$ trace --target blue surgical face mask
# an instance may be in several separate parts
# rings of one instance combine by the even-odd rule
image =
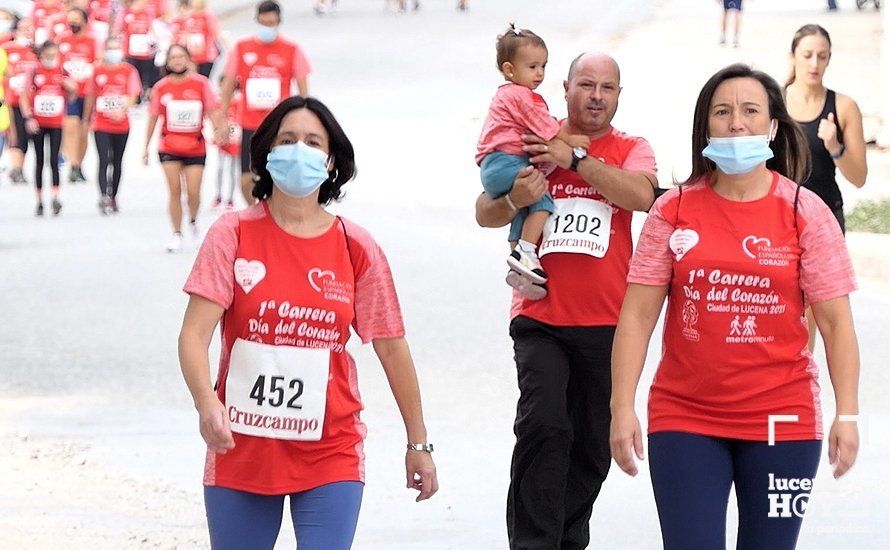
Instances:
[[[112,64],[117,64],[123,60],[123,51],[119,49],[109,49],[104,52],[104,59],[107,63]]]
[[[306,145],[302,141],[295,144],[280,145],[273,148],[268,155],[266,168],[269,172],[276,187],[286,195],[297,198],[304,198],[316,191],[329,176],[327,169],[327,156],[323,151]]]
[[[264,43],[270,43],[276,39],[278,32],[276,27],[269,27],[264,25],[258,24],[256,30],[256,34],[259,40]]]
[[[729,175],[740,175],[749,173],[762,163],[772,158],[774,154],[769,145],[772,139],[771,135],[752,135],[722,138],[709,138],[707,147],[702,150],[702,155],[713,161],[722,172]]]

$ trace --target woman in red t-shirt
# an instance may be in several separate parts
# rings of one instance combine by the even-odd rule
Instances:
[[[367,431],[359,416],[362,408],[355,363],[345,349],[352,327],[365,344],[371,341],[386,373],[405,425],[408,444],[405,461],[408,486],[420,491],[417,501],[432,497],[438,485],[423,418],[419,388],[389,267],[382,251],[365,229],[326,211],[325,206],[341,196],[341,187],[355,175],[353,146],[329,110],[314,98],[290,97],[279,104],[260,125],[251,144],[253,168],[258,178],[252,194],[260,201],[240,212],[225,213],[211,228],[183,290],[191,295],[179,339],[182,372],[200,416],[200,432],[208,447],[204,483],[211,547],[271,549],[277,539],[285,496],[289,496],[298,547],[344,550],[351,546],[365,480],[363,440]],[[216,386],[210,381],[208,345],[219,322],[223,344]]]
[[[179,252],[182,247],[182,219],[181,186],[185,181],[191,231],[195,241],[199,240],[197,217],[200,204],[200,191],[206,156],[206,147],[203,132],[203,124],[205,117],[213,122],[215,142],[224,143],[227,137],[227,126],[219,111],[218,99],[208,79],[195,73],[187,48],[174,44],[168,51],[165,70],[167,75],[152,88],[150,99],[149,116],[143,159],[143,163],[147,165],[149,156],[149,146],[159,118],[161,122],[161,134],[158,147],[159,157],[169,185],[169,211],[174,234],[166,249],[170,252]]]
[[[190,0],[190,10],[177,17],[171,26],[173,33],[173,42],[187,47],[198,68],[199,74],[209,78],[214,62],[221,55],[216,44],[224,44],[223,39],[220,33],[219,21],[214,13],[206,9],[204,0]]]
[[[159,79],[159,71],[154,62],[157,49],[157,40],[152,28],[152,22],[161,15],[145,0],[123,0],[122,5],[126,7],[121,17],[119,26],[123,37],[123,45],[126,61],[138,69],[143,87],[146,93],[152,88]]]
[[[116,199],[122,174],[122,162],[130,131],[129,108],[135,105],[141,93],[141,85],[138,71],[131,65],[123,61],[122,40],[117,37],[110,37],[105,42],[102,62],[96,62],[91,79],[87,82],[84,112],[84,120],[91,121],[97,152],[99,157],[98,180],[100,194],[99,207],[101,214],[118,213],[119,209]],[[109,186],[109,168],[111,181]]]
[[[66,102],[77,95],[77,83],[66,74],[61,66],[61,58],[58,46],[53,41],[45,41],[38,51],[39,65],[28,77],[20,99],[20,107],[25,123],[25,128],[31,137],[35,153],[35,180],[38,202],[35,215],[42,216],[44,211],[42,200],[43,176],[45,143],[48,139],[50,146],[50,154],[47,160],[52,173],[52,209],[54,215],[58,215],[62,207],[59,197],[60,176],[59,171],[59,155],[62,137],[62,129]]]
[[[13,184],[28,184],[23,172],[24,159],[29,147],[29,138],[20,106],[20,95],[29,76],[37,66],[38,61],[33,49],[33,39],[34,29],[30,18],[20,19],[14,29],[14,40],[1,45],[7,54],[8,64],[5,76],[4,85],[6,100],[11,110],[11,116],[13,125],[10,129],[9,161],[10,165],[9,176]]]
[[[817,367],[807,347],[806,305],[811,306],[823,334],[838,415],[828,434],[828,454],[836,478],[846,473],[856,460],[859,356],[848,296],[856,287],[841,229],[830,210],[815,194],[797,184],[807,174],[809,159],[805,137],[786,109],[781,88],[770,76],[740,64],[722,69],[704,85],[696,106],[692,138],[693,170],[688,182],[660,197],[651,210],[632,261],[612,354],[611,451],[616,463],[631,476],[638,473],[633,454],[642,460],[642,432],[633,407],[649,340],[667,295],[662,355],[649,395],[649,440],[650,470],[665,548],[724,548],[727,500],[734,484],[739,510],[738,549],[793,550],[818,466],[823,432]]]

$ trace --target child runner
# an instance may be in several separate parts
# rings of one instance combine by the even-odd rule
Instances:
[[[217,196],[213,203],[214,209],[222,204],[224,195],[223,190],[224,184],[227,184],[228,191],[226,208],[231,211],[234,207],[234,188],[240,178],[241,129],[237,122],[237,109],[240,102],[240,91],[236,90],[226,114],[228,126],[228,141],[224,144],[217,144],[218,151],[217,174]]]
[[[588,148],[590,139],[585,136],[568,135],[550,113],[544,99],[533,91],[543,82],[548,55],[547,47],[543,40],[530,30],[517,28],[512,22],[507,31],[497,38],[497,65],[507,82],[499,87],[493,99],[479,140],[476,161],[481,167],[482,185],[488,194],[495,198],[509,194],[518,172],[529,165],[529,158],[523,149],[524,143],[520,137],[524,134],[534,134],[548,141],[558,138],[574,147]],[[549,193],[536,203],[518,211],[511,224],[509,238],[513,249],[507,261],[514,273],[508,274],[507,282],[530,299],[540,299],[546,296],[547,277],[541,266],[536,250],[549,216],[553,211],[554,203]],[[538,166],[546,175],[556,167],[552,166]],[[517,273],[536,284],[523,284]]]

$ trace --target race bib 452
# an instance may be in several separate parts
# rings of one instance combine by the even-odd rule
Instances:
[[[233,345],[227,379],[225,404],[232,431],[241,434],[284,440],[319,441],[323,433],[331,353],[329,349],[315,349],[271,345],[239,339]]]

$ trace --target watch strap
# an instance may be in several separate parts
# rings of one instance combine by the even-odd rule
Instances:
[[[407,443],[407,449],[416,451],[432,453],[434,449],[433,444],[429,443]]]
[[[845,150],[845,145],[841,143],[841,146],[837,153],[830,153],[831,158],[835,160],[839,158],[844,154]]]

